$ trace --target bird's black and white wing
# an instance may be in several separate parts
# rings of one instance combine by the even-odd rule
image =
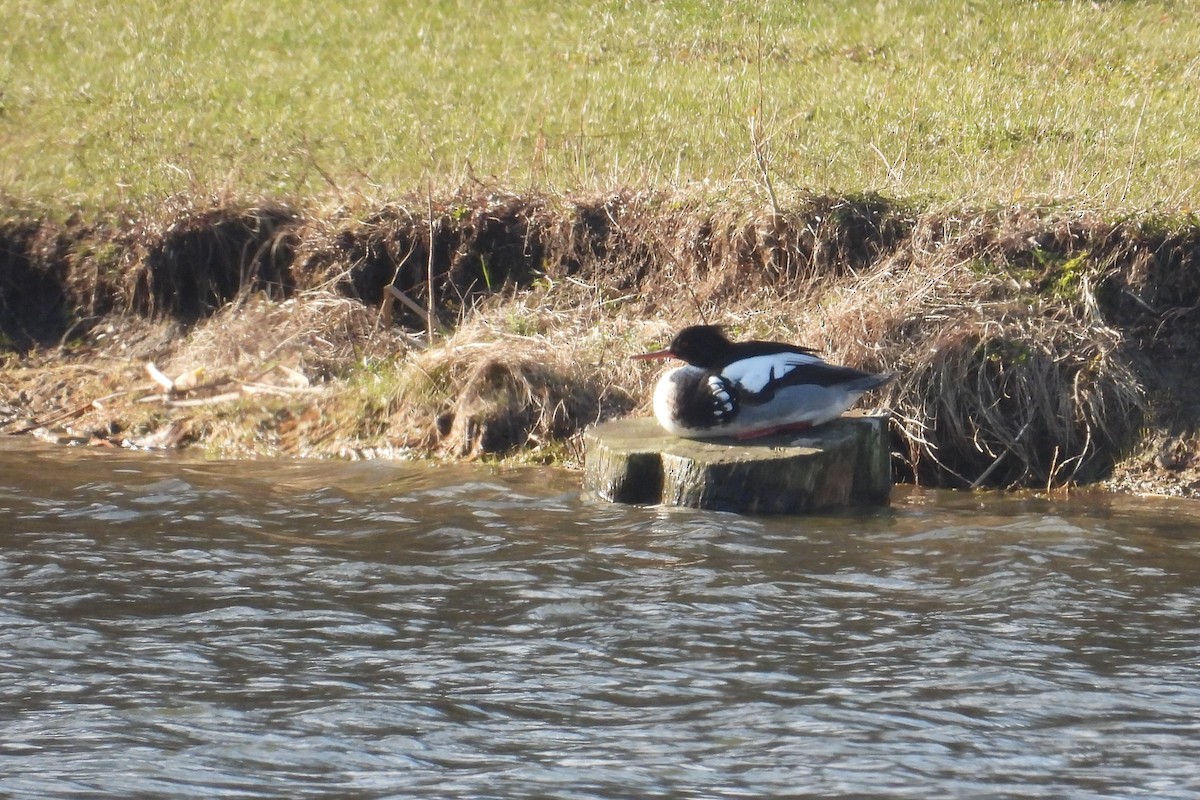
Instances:
[[[788,376],[796,370],[808,366],[826,364],[819,357],[808,353],[796,352],[781,352],[754,356],[737,360],[721,369],[720,376],[733,383],[748,400],[770,399],[775,388],[788,382]]]

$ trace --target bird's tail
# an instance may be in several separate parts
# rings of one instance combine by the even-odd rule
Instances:
[[[862,392],[881,387],[898,377],[899,373],[891,372],[893,373],[868,374],[854,380],[847,385],[847,389],[852,392]]]

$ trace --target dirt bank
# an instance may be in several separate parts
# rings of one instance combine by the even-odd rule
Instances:
[[[10,203],[0,223],[0,417],[5,431],[97,445],[200,447],[225,455],[516,457],[569,463],[579,458],[579,433],[596,420],[644,411],[655,370],[628,361],[628,355],[663,343],[678,325],[701,319],[726,324],[736,334],[789,339],[821,349],[830,360],[903,375],[876,402],[892,410],[897,475],[924,484],[1048,487],[1100,481],[1134,491],[1200,495],[1200,323],[1200,225],[1193,215],[1126,217],[1055,207],[929,209],[880,197],[807,197],[774,214],[751,202],[704,194],[618,192],[598,198],[479,192],[336,209],[271,202],[173,200],[154,213],[61,218]]]

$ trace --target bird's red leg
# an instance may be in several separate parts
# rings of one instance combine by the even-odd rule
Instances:
[[[738,433],[735,438],[740,441],[758,438],[780,433],[788,433],[804,431],[812,427],[811,423],[805,422],[797,422]]]

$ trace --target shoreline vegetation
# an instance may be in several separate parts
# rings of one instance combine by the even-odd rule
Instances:
[[[876,196],[796,195],[781,207],[726,192],[618,191],[584,196],[512,191],[477,184],[457,191],[326,207],[273,200],[174,198],[153,214],[127,212],[57,215],[9,202],[0,217],[0,430],[80,444],[200,449],[214,456],[491,458],[579,466],[583,429],[605,419],[645,413],[656,370],[628,358],[664,343],[675,329],[697,319],[725,325],[734,336],[786,339],[817,348],[831,361],[902,376],[871,401],[891,411],[896,479],[932,486],[1049,488],[1100,482],[1120,490],[1200,497],[1200,221],[1194,213],[1126,215],[1051,205],[949,208]]]
[[[628,360],[697,320],[726,325],[732,335],[789,340],[819,349],[832,361],[903,376],[869,401],[892,411],[896,476],[925,485],[1049,488],[1100,482],[1125,490],[1200,496],[1200,125],[1200,4],[1139,1],[986,3],[855,0],[548,4],[522,0],[481,8],[452,1],[343,4],[302,0],[286,3],[10,0],[0,37],[0,345],[0,430],[80,443],[200,449],[215,456],[496,458],[577,466],[583,427],[607,418],[644,413],[657,368]]]

